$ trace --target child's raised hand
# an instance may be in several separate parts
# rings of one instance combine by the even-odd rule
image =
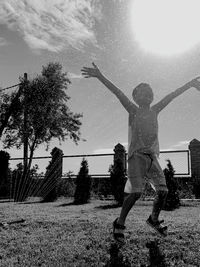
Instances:
[[[188,83],[186,84],[189,85],[191,87],[195,87],[196,89],[200,91],[200,80],[199,82],[200,76],[198,77],[196,77],[196,78],[192,80]]]
[[[100,71],[97,66],[93,63],[92,62],[93,68],[85,67],[84,66],[81,70],[82,74],[85,78],[97,77],[97,78],[101,76],[99,75],[102,75]]]

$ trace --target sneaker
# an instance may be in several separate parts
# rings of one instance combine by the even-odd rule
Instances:
[[[161,236],[166,237],[167,235],[167,226],[162,227],[161,224],[162,222],[163,224],[164,220],[155,222],[152,220],[151,215],[150,215],[146,222],[146,223],[159,233]]]

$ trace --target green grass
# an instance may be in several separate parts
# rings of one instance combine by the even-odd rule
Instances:
[[[162,239],[147,226],[145,222],[151,211],[152,202],[138,202],[131,211],[126,224],[127,228],[126,232],[127,244],[121,248],[114,248],[111,232],[112,224],[113,220],[119,215],[120,208],[109,208],[113,201],[107,201],[93,200],[88,204],[76,206],[70,205],[71,199],[62,199],[52,203],[36,203],[28,204],[0,203],[0,215],[1,221],[11,221],[22,218],[26,220],[26,223],[9,225],[6,229],[0,227],[0,266],[18,266],[23,267],[46,266],[50,267],[63,266],[117,266],[115,261],[124,262],[124,266],[149,266],[149,249],[145,246],[148,241],[159,240],[159,249],[165,258],[166,266],[200,266],[200,234],[199,213],[200,203],[185,204],[181,208],[171,212],[162,211],[161,216],[165,221],[169,228],[168,238]],[[113,256],[112,248],[116,252],[115,259]]]

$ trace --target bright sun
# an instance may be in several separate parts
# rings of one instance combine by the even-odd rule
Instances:
[[[131,11],[131,22],[135,39],[143,48],[149,52],[168,56],[182,53],[190,49],[200,42],[200,0],[133,0]]]

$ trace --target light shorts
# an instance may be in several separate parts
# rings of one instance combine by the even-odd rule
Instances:
[[[124,192],[128,193],[132,193],[141,192],[143,191],[147,182],[151,184],[152,188],[156,191],[160,190],[167,191],[168,191],[166,184],[166,180],[164,174],[160,165],[157,159],[156,155],[143,153],[141,152],[135,152],[128,160],[128,178],[126,183],[125,186]]]

